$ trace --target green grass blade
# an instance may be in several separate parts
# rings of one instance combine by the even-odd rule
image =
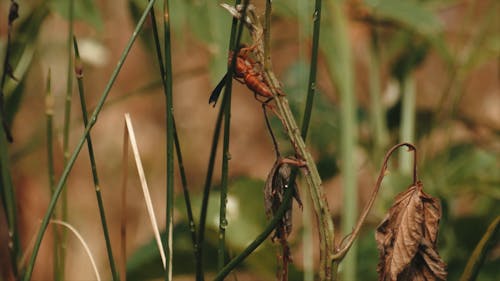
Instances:
[[[80,138],[79,141],[70,158],[67,165],[66,165],[49,204],[48,209],[43,219],[34,245],[33,252],[31,256],[24,275],[23,280],[27,281],[31,279],[31,277],[38,252],[40,248],[41,242],[47,228],[51,216],[55,208],[56,204],[78,155],[79,155],[87,136],[92,128],[95,124],[98,116],[101,111],[113,85],[129,53],[131,48],[137,37],[147,17],[155,2],[155,0],[150,0],[147,6],[135,28],[133,33],[125,47],[115,68],[92,115],[91,116],[83,134]]]

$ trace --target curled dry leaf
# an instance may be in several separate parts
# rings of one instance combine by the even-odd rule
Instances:
[[[441,259],[437,251],[436,244],[438,232],[438,226],[441,215],[441,208],[438,200],[423,192],[422,182],[418,182],[407,190],[396,197],[395,202],[382,222],[376,229],[376,240],[380,254],[379,263],[377,270],[381,281],[414,280],[446,280],[446,265]]]
[[[278,157],[273,166],[267,178],[264,190],[265,206],[266,215],[270,218],[274,216],[282,204],[284,200],[285,193],[288,188],[293,188],[294,196],[300,207],[302,207],[302,203],[298,192],[296,182],[290,183],[291,169],[290,164],[293,163],[300,166],[300,162],[292,159],[285,159]],[[288,244],[287,238],[292,229],[292,210],[293,202],[292,202],[281,219],[276,226],[272,239],[274,241],[278,240],[282,247],[281,258],[278,254],[278,264],[279,264],[277,276],[279,280],[288,280],[288,264],[291,260],[290,251]]]
[[[272,218],[283,202],[286,189],[289,188],[289,184],[291,169],[288,159],[277,158],[267,178],[264,191],[265,207],[266,214],[268,218]],[[286,212],[281,221],[277,226],[272,239],[285,239],[291,233],[292,227],[292,204]],[[301,208],[302,204],[295,181],[291,186],[294,190],[293,196]]]

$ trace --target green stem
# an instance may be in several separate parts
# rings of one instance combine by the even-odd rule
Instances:
[[[87,144],[91,167],[93,177],[93,181],[98,205],[99,212],[105,240],[107,253],[110,266],[113,278],[113,280],[120,280],[114,261],[109,233],[105,213],[104,205],[101,193],[100,185],[93,148],[90,132],[86,137]],[[87,109],[84,92],[83,77],[83,66],[81,62],[76,38],[73,38],[74,47],[76,59],[75,70],[78,86],[83,121],[86,128],[88,121]]]
[[[68,23],[67,50],[67,79],[65,101],[64,121],[63,130],[63,162],[66,166],[69,156],[69,133],[70,127],[71,109],[73,81],[73,57],[72,50],[74,11],[74,0],[69,0],[68,11],[69,16]],[[65,270],[65,264],[67,233],[67,228],[63,228],[56,230],[61,232],[60,241],[55,241],[58,248],[55,254],[56,260],[54,275],[55,281],[64,280]],[[62,221],[68,221],[68,200],[67,191],[65,190],[62,196],[61,212],[60,216]]]
[[[131,48],[137,37],[146,19],[147,15],[152,8],[156,0],[150,0],[135,28],[133,33],[120,57],[119,61],[112,74],[101,96],[85,130],[74,150],[66,165],[59,181],[57,185],[41,224],[29,262],[27,266],[23,280],[26,281],[30,280],[38,252],[44,235],[58,199],[62,192],[67,179],[80,152],[90,131],[97,121],[97,117],[101,111],[115,81],[129,53]]]
[[[347,20],[342,11],[342,7],[340,1],[329,2],[329,8],[330,22],[324,26],[329,28],[326,32],[324,49],[328,67],[339,94],[341,103],[341,134],[340,139],[341,143],[340,154],[342,162],[341,166],[344,195],[343,199],[342,228],[344,232],[350,232],[355,224],[357,215],[357,189],[356,174],[355,151],[357,139],[356,132],[356,104],[354,86],[354,78],[353,63],[347,30]],[[355,275],[356,269],[356,247],[354,246],[349,253],[346,259],[343,270],[343,280],[357,280]],[[337,274],[338,264],[332,260],[334,272],[332,278],[336,278]]]
[[[220,196],[219,226],[218,243],[218,269],[222,269],[225,264],[225,231],[228,225],[226,214],[229,167],[229,161],[231,157],[229,152],[230,132],[231,106],[232,77],[236,64],[236,56],[237,56],[244,25],[243,21],[240,21],[235,38],[233,34],[235,29],[232,29],[230,40],[230,48],[232,52],[232,56],[231,64],[228,66],[224,94],[226,101],[224,105],[224,133],[223,138],[222,161],[221,185]],[[243,3],[242,19],[245,19],[246,15],[246,10],[250,0],[245,0]]]
[[[21,246],[18,229],[16,201],[15,192],[10,171],[10,162],[8,148],[8,143],[14,141],[8,123],[7,116],[5,111],[4,96],[4,89],[6,78],[8,74],[9,62],[11,55],[10,51],[11,47],[11,36],[13,28],[13,23],[18,16],[18,9],[19,5],[15,1],[11,1],[9,14],[7,22],[8,24],[7,39],[2,73],[0,79],[0,126],[3,128],[0,128],[0,188],[2,203],[7,219],[9,233],[8,242],[8,248],[12,272],[15,279],[17,279],[19,274],[17,261],[19,260]]]
[[[10,172],[10,168],[7,136],[5,130],[1,129],[0,130],[0,187],[2,202],[7,219],[9,232],[9,237],[8,244],[11,266],[13,274],[16,278],[18,275],[17,263],[19,256],[19,235],[17,229],[17,218],[15,193]],[[0,119],[2,119],[1,114]]]
[[[406,142],[413,143],[415,138],[416,93],[415,88],[415,83],[414,79],[409,72],[400,82],[402,101],[401,121],[400,134],[400,142]],[[400,170],[405,174],[409,174],[412,168],[410,158],[409,160],[410,155],[401,151],[399,155]]]
[[[171,46],[171,34],[169,0],[165,0],[163,9],[164,15],[164,47],[165,57],[164,66],[167,70],[163,78],[165,81],[166,87],[165,91],[166,97],[165,101],[166,111],[166,160],[167,164],[166,173],[166,235],[164,243],[165,247],[166,265],[165,280],[168,281],[172,280],[173,238],[174,186],[174,137],[173,102],[172,77]]]
[[[54,194],[55,184],[55,174],[54,167],[53,146],[54,148],[53,139],[53,126],[54,104],[54,98],[52,93],[51,84],[51,71],[49,67],[46,83],[46,95],[45,99],[46,119],[46,128],[47,150],[47,158],[48,174],[50,194],[51,196]],[[60,255],[60,232],[56,225],[53,225],[53,271],[56,276],[60,273],[59,261]],[[54,213],[53,219],[57,219]]]
[[[333,229],[333,223],[324,191],[321,185],[321,180],[317,168],[311,155],[307,149],[303,137],[299,134],[299,130],[285,96],[278,95],[279,81],[271,70],[266,69],[264,74],[270,83],[270,87],[275,97],[277,107],[284,126],[292,144],[299,155],[306,163],[308,171],[305,175],[319,227],[320,244],[320,280],[331,280],[331,268],[330,259],[333,254],[334,249],[333,240],[334,236]],[[320,25],[321,3],[316,3],[314,15],[315,25]],[[309,125],[309,112],[304,113],[303,132],[307,133],[307,128],[304,127]],[[295,180],[296,172],[296,168],[291,173],[290,181]],[[315,27],[317,37],[319,38],[319,29]],[[310,77],[310,81],[315,81],[314,77]],[[310,83],[309,89],[314,88]],[[269,28],[266,28],[266,32],[269,32]],[[264,42],[264,44],[269,44],[269,42]],[[264,58],[268,55],[264,53]],[[313,98],[309,98],[311,103]]]
[[[192,242],[194,250],[194,255],[196,258],[198,248],[196,230],[196,228],[192,211],[191,202],[187,182],[187,178],[184,167],[178,134],[177,132],[175,118],[173,118],[174,141],[181,180],[185,202],[187,215],[189,223],[189,228],[191,235]],[[159,62],[159,69],[163,86],[165,97],[167,94],[167,84],[166,79],[162,79],[167,76],[166,75],[165,69],[162,56],[159,35],[154,10],[151,10],[151,17],[153,33],[155,44],[158,62]]]
[[[200,213],[200,218],[198,230],[198,250],[195,265],[196,263],[196,280],[200,281],[204,280],[203,265],[203,252],[204,238],[208,205],[208,202],[212,180],[214,167],[216,156],[218,144],[222,123],[223,116],[226,100],[226,96],[224,96],[217,117],[212,140],[206,177],[205,180],[202,198],[202,203]]]
[[[485,233],[479,242],[471,255],[469,259],[462,275],[460,278],[460,281],[472,281],[476,279],[489,251],[493,249],[498,244],[500,229],[500,216],[497,216],[489,226]]]
[[[234,258],[228,263],[219,271],[214,279],[216,281],[222,280],[238,265],[248,256],[261,244],[265,241],[265,240],[274,230],[289,207],[293,193],[293,189],[290,188],[285,191],[285,193],[282,204],[278,209],[274,217],[268,224],[262,233],[256,237],[256,239],[249,244],[239,255]]]
[[[380,62],[379,41],[376,27],[373,27],[371,31],[370,58],[368,66],[369,66],[370,106],[371,121],[373,129],[374,139],[374,148],[373,159],[378,159],[383,155],[383,151],[388,143],[389,137],[385,123],[385,110],[381,100],[381,88],[380,83],[381,79],[380,68]]]

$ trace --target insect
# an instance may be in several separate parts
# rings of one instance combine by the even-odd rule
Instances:
[[[273,95],[268,85],[265,81],[261,71],[259,69],[259,65],[250,56],[250,54],[255,47],[244,47],[240,49],[236,57],[235,69],[234,72],[233,77],[239,82],[246,85],[250,90],[254,92],[255,98],[262,103],[265,104],[273,99]],[[215,105],[225,84],[228,74],[227,72],[217,85],[210,96],[209,103]],[[232,63],[233,54],[232,51],[229,55],[228,64]]]

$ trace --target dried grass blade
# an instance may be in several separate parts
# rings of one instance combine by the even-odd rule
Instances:
[[[155,215],[147,183],[139,153],[134,131],[130,115],[126,112],[125,117],[126,126],[129,136],[130,142],[134,156],[144,196],[147,209],[150,219],[157,244],[161,256],[163,267],[166,268],[166,259],[164,249],[161,240],[160,234]],[[171,239],[171,237],[168,238]]]

